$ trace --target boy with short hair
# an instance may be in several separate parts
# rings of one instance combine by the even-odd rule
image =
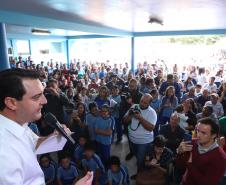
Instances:
[[[93,171],[94,175],[93,184],[97,184],[100,183],[101,185],[104,184],[105,179],[104,178],[105,173],[105,169],[102,162],[100,158],[95,152],[94,148],[94,144],[91,142],[89,142],[85,144],[84,149],[84,159],[82,159],[82,166],[84,173],[87,173],[89,171]]]
[[[88,128],[88,130],[90,138],[91,141],[95,141],[95,128],[96,120],[99,114],[98,107],[96,103],[97,102],[91,102],[89,105],[89,112],[86,116],[86,117],[85,121]]]
[[[111,185],[130,185],[129,178],[128,170],[126,166],[121,164],[119,157],[116,156],[112,156],[110,159],[110,167],[107,174],[108,176],[108,184]]]
[[[79,178],[79,173],[77,169],[74,165],[71,165],[71,159],[67,156],[63,156],[60,161],[61,164],[57,171],[57,179],[58,185],[71,185],[75,184],[75,183]]]
[[[110,103],[112,99],[116,104],[115,105],[110,108],[112,108],[111,113],[112,116],[114,117],[115,123],[116,128],[117,138],[116,144],[120,143],[120,142],[122,139],[122,126],[121,122],[119,118],[119,111],[121,100],[121,96],[119,94],[119,89],[117,85],[113,85],[112,88],[112,95],[110,97]]]
[[[110,155],[110,150],[112,139],[112,135],[114,128],[114,119],[110,116],[109,107],[109,106],[105,104],[101,107],[100,116],[96,119],[95,128],[96,137],[97,147],[97,152],[105,166],[106,168],[107,164],[108,159],[109,161]]]
[[[87,142],[87,138],[86,135],[82,134],[80,134],[79,137],[79,143],[75,146],[74,151],[74,156],[73,154],[74,160],[79,167],[80,167],[81,161],[84,157],[84,146]]]

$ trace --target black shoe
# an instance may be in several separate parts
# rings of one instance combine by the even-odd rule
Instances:
[[[137,174],[132,175],[131,178],[130,176],[131,180],[136,180]]]
[[[131,153],[127,154],[125,159],[128,161],[129,160],[133,157],[133,153],[129,152]]]

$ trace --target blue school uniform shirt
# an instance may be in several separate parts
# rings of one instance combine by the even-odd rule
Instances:
[[[92,157],[89,159],[83,158],[81,164],[82,162],[82,167],[87,169],[89,171],[93,171],[95,175],[95,173],[98,169],[99,171],[100,169],[101,174],[104,174],[105,173],[105,169],[102,162],[100,158],[97,154],[94,153]]]
[[[169,118],[170,116],[171,118],[171,115],[174,111],[177,105],[178,105],[178,101],[176,97],[175,99],[173,99],[172,103],[171,101],[172,106],[170,107],[163,107],[161,116]],[[163,97],[162,101],[162,105],[163,105],[168,101],[169,101],[171,100],[167,97]]]
[[[97,103],[99,109],[105,104],[109,105],[110,107],[110,103],[109,99],[102,99],[98,96],[97,96],[94,101]]]
[[[114,128],[114,118],[111,116],[106,119],[103,119],[103,118],[99,116],[96,120],[95,126],[95,130],[97,128],[104,130],[106,130],[110,128],[111,128],[113,132]],[[110,145],[112,140],[112,135],[107,136],[103,135],[96,134],[96,141],[102,144],[106,145]]]
[[[45,178],[45,180],[46,182],[50,180],[54,180],[56,176],[56,170],[54,165],[50,163],[48,167],[42,167],[41,165],[41,168],[44,174]]]
[[[71,185],[75,178],[79,176],[79,175],[78,171],[76,167],[72,165],[69,165],[71,166],[68,169],[64,169],[64,168],[60,166],[58,169],[57,176],[57,178],[61,179],[61,180],[63,184],[64,185]]]
[[[129,180],[129,176],[127,167],[123,165],[121,165],[119,171],[117,172],[112,172],[109,168],[107,176],[108,180],[108,182],[111,182],[112,184],[113,185],[128,185],[130,184]]]
[[[102,71],[100,71],[99,74],[99,78],[101,79],[105,77],[106,76],[106,72]]]
[[[78,144],[78,145],[75,146],[74,153],[74,159],[77,160],[81,161],[84,157],[84,147]]]
[[[157,98],[158,99],[153,99],[153,100],[150,105],[155,111],[159,109],[161,104],[161,100]]]
[[[90,135],[90,140],[94,141],[95,139],[95,134],[96,136],[95,131],[95,127],[97,116],[92,115],[94,114],[88,113],[86,116],[85,122],[88,127],[89,137]]]

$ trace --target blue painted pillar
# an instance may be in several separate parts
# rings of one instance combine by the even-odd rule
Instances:
[[[5,25],[4,23],[0,23],[0,70],[2,70],[10,68],[8,57],[7,43],[6,34]]]
[[[135,71],[135,66],[134,61],[135,63],[134,58],[135,47],[134,44],[134,37],[131,37],[131,69],[134,75]]]
[[[69,50],[70,50],[69,47],[69,41],[67,38],[66,43],[66,50],[67,64],[68,69],[70,66],[70,58],[69,55],[70,57]]]

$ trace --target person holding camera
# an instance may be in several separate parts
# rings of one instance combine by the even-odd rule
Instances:
[[[149,94],[144,94],[141,99],[139,104],[134,104],[125,115],[124,117],[124,121],[125,123],[132,122],[129,126],[129,138],[131,142],[132,151],[135,155],[137,160],[137,165],[138,171],[143,168],[144,159],[146,151],[150,145],[154,138],[153,135],[153,130],[155,126],[157,119],[157,115],[154,109],[153,109],[149,106],[152,99],[151,95]],[[134,179],[137,175],[134,175],[130,178]]]
[[[128,88],[124,88],[124,92],[121,97],[120,110],[120,116],[119,114],[120,120],[122,120],[127,111],[130,109],[133,104],[139,104],[141,98],[143,94],[139,91],[138,84],[137,80],[133,78],[129,81]],[[128,136],[128,126],[129,122],[126,123],[124,122],[123,121],[124,125],[125,131],[128,138],[129,146],[129,152],[126,156],[126,160],[130,160],[133,156],[134,154],[132,153],[131,144],[130,140]]]

